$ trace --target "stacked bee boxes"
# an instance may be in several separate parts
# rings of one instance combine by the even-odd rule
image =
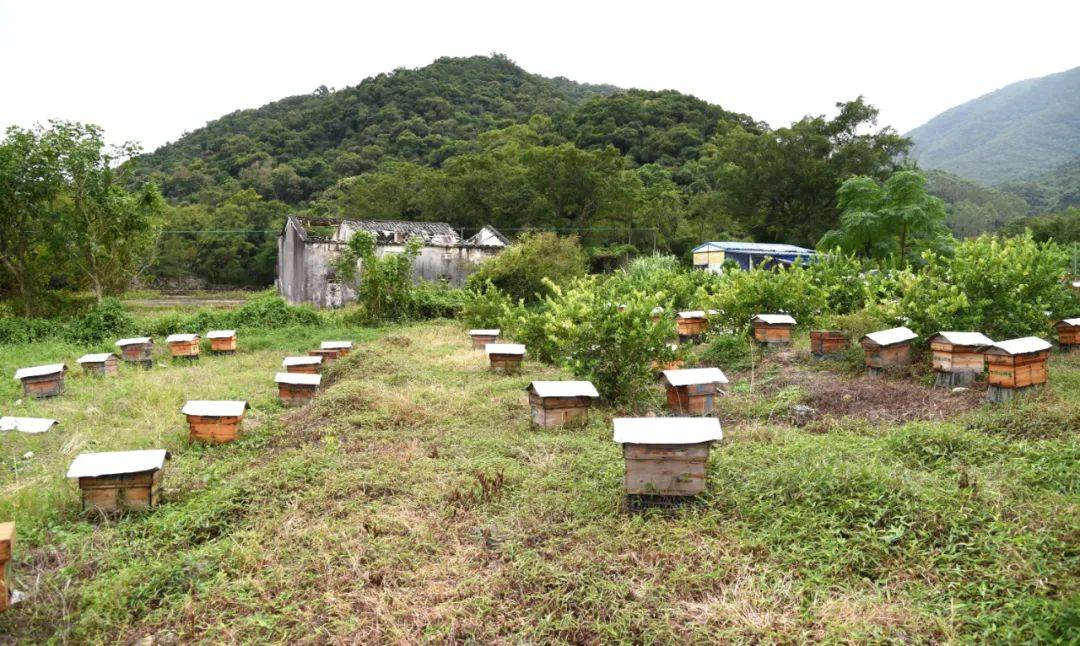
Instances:
[[[193,400],[186,403],[181,412],[186,415],[189,426],[189,441],[202,441],[219,444],[234,441],[239,437],[240,429],[245,412],[249,407],[246,401]]]
[[[935,373],[935,386],[954,387],[971,385],[983,372],[985,367],[985,359],[983,348],[993,344],[992,340],[978,332],[964,332],[942,331],[930,338],[932,354],[932,367]]]
[[[715,399],[720,390],[728,383],[728,379],[720,369],[714,368],[678,369],[666,370],[662,372],[661,378],[666,387],[668,409],[676,414],[705,415],[712,413],[715,408]]]
[[[1046,383],[1048,378],[1046,363],[1051,346],[1049,342],[1037,337],[1025,337],[996,343],[984,348],[989,376],[989,386],[986,399],[996,402],[1006,402],[1018,393],[1028,391]]]

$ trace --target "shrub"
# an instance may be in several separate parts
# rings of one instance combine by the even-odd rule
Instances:
[[[453,318],[461,313],[468,299],[468,294],[464,290],[451,287],[445,282],[422,281],[414,285],[411,290],[411,297],[412,303],[409,316],[416,319]]]
[[[703,363],[716,365],[725,371],[739,371],[748,369],[752,366],[754,352],[752,340],[748,335],[740,334],[719,334],[709,336],[709,344],[700,357]]]
[[[510,298],[496,287],[490,281],[486,281],[482,284],[476,285],[463,291],[463,301],[461,311],[461,317],[468,326],[475,328],[484,328],[501,327],[501,322],[512,305]]]
[[[751,316],[758,313],[787,313],[795,317],[800,326],[810,325],[827,306],[827,292],[812,281],[810,272],[798,266],[778,270],[756,269],[745,271],[732,271],[725,274],[708,304],[718,312],[710,316],[711,324],[716,325],[719,330],[737,333],[749,330]]]
[[[104,298],[102,302],[84,314],[76,317],[69,321],[65,327],[63,336],[67,340],[77,343],[99,343],[107,339],[125,335],[135,329],[135,321],[125,310],[122,304],[116,298]]]
[[[576,235],[563,237],[551,232],[526,233],[515,243],[496,256],[483,262],[469,278],[468,287],[479,288],[489,282],[516,301],[535,302],[551,292],[549,285],[564,285],[574,278],[585,276],[587,269],[587,256]]]
[[[29,318],[9,316],[0,317],[0,344],[13,345],[39,341],[60,336],[64,328],[61,322],[49,319]]]
[[[381,257],[376,254],[376,239],[373,233],[358,230],[350,239],[346,248],[334,265],[343,281],[355,284],[358,303],[371,322],[400,321],[410,318],[414,307],[412,271],[413,266],[422,246],[422,242],[415,238],[408,241],[403,252],[387,254]]]

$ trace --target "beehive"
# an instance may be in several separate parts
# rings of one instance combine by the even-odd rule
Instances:
[[[843,353],[848,348],[848,338],[844,332],[835,330],[816,330],[810,332],[811,350],[812,355],[819,358],[824,357],[835,356]]]
[[[87,354],[80,357],[77,361],[83,368],[85,374],[96,376],[114,375],[118,373],[118,365],[119,361],[116,355],[112,353],[100,353],[98,354]]]
[[[771,346],[788,346],[791,341],[791,332],[796,323],[794,318],[786,314],[756,314],[751,319],[755,341],[760,344]]]
[[[912,357],[911,352],[911,341],[918,336],[907,327],[897,327],[868,334],[860,340],[864,353],[864,359],[868,375],[875,376],[883,374],[887,371],[901,369],[910,366]]]
[[[950,387],[966,386],[971,384],[983,373],[985,366],[985,358],[983,348],[993,344],[993,341],[981,333],[968,332],[941,331],[929,339],[932,353],[932,368],[935,373],[935,386]]]
[[[683,361],[677,357],[676,358],[665,363],[655,359],[650,362],[650,368],[655,373],[659,373],[665,370],[677,369],[682,367]],[[679,347],[677,344],[668,344],[667,348],[673,352],[677,352]]]
[[[679,311],[676,318],[676,328],[680,343],[684,343],[692,341],[697,341],[701,339],[707,329],[708,324],[706,316],[704,311],[696,310],[692,311]]]
[[[339,351],[335,349],[319,349],[308,351],[308,355],[312,357],[318,357],[321,361],[321,365],[326,365],[336,360],[339,356]]]
[[[323,341],[320,346],[320,350],[332,350],[336,352],[335,358],[345,357],[349,354],[353,346],[352,341]]]
[[[323,356],[296,356],[294,357],[286,357],[283,361],[282,365],[287,373],[315,374],[319,374],[323,363]]]
[[[181,412],[186,415],[189,426],[189,441],[202,441],[220,444],[236,440],[240,434],[240,429],[245,412],[249,407],[246,401],[193,400],[186,403]]]
[[[0,418],[0,431],[14,431],[32,434],[37,434],[46,432],[59,423],[53,419],[5,416]]]
[[[164,449],[144,450],[79,454],[68,469],[67,478],[78,478],[83,508],[104,513],[113,513],[148,509],[158,504],[162,468],[169,455]]]
[[[67,369],[65,364],[50,364],[18,369],[13,377],[22,383],[25,396],[37,399],[57,396],[63,393],[65,388],[64,377]]]
[[[121,354],[121,358],[126,362],[138,364],[147,369],[151,368],[153,364],[152,355],[153,345],[153,341],[151,337],[137,337],[118,340],[115,345],[120,348]]]
[[[1057,332],[1059,346],[1062,350],[1067,352],[1073,350],[1080,349],[1080,317],[1058,321],[1054,326]]]
[[[207,332],[206,337],[211,342],[211,354],[222,355],[235,354],[237,347],[237,335],[235,330],[212,330]]]
[[[1029,390],[1046,383],[1048,378],[1046,363],[1051,346],[1049,342],[1037,337],[1025,337],[995,343],[984,348],[988,372],[989,385],[987,399],[997,402],[1007,401],[1013,397],[1015,393]]]
[[[592,402],[600,396],[593,384],[588,381],[533,381],[526,388],[529,398],[532,423],[540,427],[551,427],[576,424],[585,425],[588,420],[588,412]]]
[[[646,417],[642,418],[617,418],[613,419],[614,441],[622,445],[625,465],[624,491],[633,496],[691,496],[704,492],[707,461],[711,443],[723,439],[719,419],[708,417]]]
[[[11,603],[12,595],[10,564],[13,556],[15,540],[15,527],[14,522],[2,522],[0,526],[0,612],[8,609]]]
[[[663,317],[665,311],[663,307],[657,306],[651,310],[650,315],[650,320],[655,324],[660,323]]]
[[[198,360],[200,352],[200,338],[198,334],[190,333],[183,334],[172,334],[167,337],[166,341],[173,359]]]
[[[487,344],[497,342],[500,331],[499,329],[473,329],[468,332],[472,342],[473,349],[484,349]]]
[[[662,372],[661,378],[666,388],[668,409],[675,414],[706,415],[714,412],[716,396],[728,382],[726,375],[718,368],[678,369],[666,370]]]
[[[283,372],[275,374],[275,382],[278,386],[279,398],[282,403],[287,406],[302,405],[308,402],[316,395],[321,384],[322,375],[316,374],[310,374]]]
[[[501,372],[509,374],[520,372],[522,361],[527,349],[523,344],[503,343],[490,343],[485,346],[485,351],[488,357],[490,370],[494,372]]]

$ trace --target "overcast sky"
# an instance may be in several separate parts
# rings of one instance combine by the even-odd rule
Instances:
[[[1080,22],[1080,1],[1006,3],[933,1],[885,2],[646,2],[446,2],[333,3],[310,0],[288,2],[139,2],[0,0],[0,128],[62,118],[96,123],[105,127],[111,141],[138,140],[148,151],[226,113],[327,86],[341,88],[397,67],[420,67],[440,56],[503,53],[531,72],[581,81],[651,89],[675,89],[782,126],[806,114],[831,114],[835,102],[863,94],[881,110],[881,121],[905,132],[947,108],[1016,81],[1080,66],[1076,29]]]

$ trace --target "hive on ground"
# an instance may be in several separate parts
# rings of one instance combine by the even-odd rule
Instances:
[[[83,508],[104,513],[116,513],[151,508],[159,503],[161,474],[165,460],[169,458],[168,452],[162,449],[92,453],[81,454],[72,462],[66,477],[78,479]]]
[[[711,417],[644,417],[640,418],[617,418],[613,419],[614,441],[622,445],[625,464],[624,489],[627,494],[639,496],[691,496],[704,492],[707,461],[711,444],[722,439],[722,432],[719,420]]]
[[[575,424],[583,425],[587,423],[589,410],[592,402],[600,396],[594,385],[588,381],[533,381],[526,388],[529,395],[532,423],[540,427],[551,427]]]

